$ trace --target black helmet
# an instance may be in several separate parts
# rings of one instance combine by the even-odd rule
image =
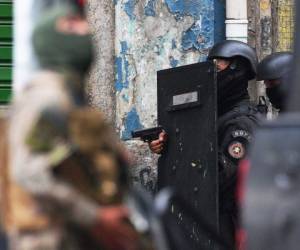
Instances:
[[[266,80],[279,79],[285,77],[287,73],[291,71],[292,67],[293,56],[291,52],[277,52],[265,57],[258,65],[257,68],[257,80]]]
[[[249,79],[253,79],[255,77],[256,73],[257,60],[257,56],[253,48],[252,48],[247,44],[243,42],[234,40],[227,40],[218,43],[213,46],[210,51],[208,57],[208,59],[224,58],[227,59],[236,57],[240,57],[245,58],[248,62],[251,68],[251,71],[249,75]]]

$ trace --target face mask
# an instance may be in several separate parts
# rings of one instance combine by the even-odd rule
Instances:
[[[85,35],[69,34],[61,33],[55,30],[56,20],[60,17],[66,16],[70,14],[70,10],[62,8],[61,9],[53,11],[47,16],[42,18],[34,31],[33,40],[34,49],[41,65],[44,68],[60,71],[72,71],[77,73],[83,75],[87,72],[93,59],[93,49],[91,35],[89,34]]]
[[[283,106],[283,102],[284,96],[282,91],[281,88],[280,84],[278,85],[274,86],[276,87],[268,88],[266,89],[266,93],[270,101],[275,108],[278,109],[282,110]]]
[[[248,93],[247,89],[248,85],[248,80],[243,70],[238,70],[234,67],[229,66],[228,68],[217,73],[217,88],[218,96],[217,94],[218,112],[220,116],[225,112],[229,110],[234,105],[248,97]]]

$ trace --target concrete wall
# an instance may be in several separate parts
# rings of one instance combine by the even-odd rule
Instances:
[[[95,62],[90,75],[89,83],[87,89],[89,100],[92,106],[101,108],[111,122],[114,124],[115,120],[115,108],[114,69],[114,63],[115,51],[114,47],[115,29],[115,21],[114,17],[115,13],[115,6],[112,0],[90,0],[88,3],[88,16],[94,36],[95,48],[96,55]]]
[[[197,62],[205,60],[209,48],[218,40],[224,39],[224,23],[225,17],[224,0],[99,0],[89,0],[88,10],[89,18],[93,31],[98,54],[95,65],[89,80],[88,93],[91,104],[102,109],[114,124],[118,132],[136,158],[136,165],[132,170],[133,180],[142,184],[150,190],[155,189],[156,163],[157,158],[150,153],[147,146],[136,140],[130,140],[132,130],[149,127],[157,125],[156,98],[156,71],[168,68]]]
[[[292,49],[293,32],[294,20],[293,16],[294,4],[294,0],[248,0],[248,17],[249,21],[248,42],[252,47],[256,48],[259,60],[263,59],[266,56],[276,51],[288,51]],[[257,100],[258,96],[265,95],[265,88],[262,82],[250,83],[250,92],[253,100]]]
[[[261,59],[275,51],[287,51],[292,50],[293,43],[292,42],[293,38],[294,18],[294,0],[248,0],[248,7],[249,29],[249,42],[252,46],[256,48],[258,55],[259,59]]]
[[[210,0],[181,1],[169,0],[162,1],[160,0],[120,0],[116,2],[116,35],[115,39],[116,57],[116,80],[115,85],[117,101],[117,106],[116,123],[121,135],[121,139],[130,139],[130,131],[137,128],[156,126],[156,71],[159,70],[196,62],[204,60],[208,49],[212,46],[215,40],[214,26],[215,18],[214,1]]]

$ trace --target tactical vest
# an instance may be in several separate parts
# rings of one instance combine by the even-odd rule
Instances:
[[[221,204],[221,211],[235,211],[235,194],[236,178],[238,163],[237,161],[233,161],[227,156],[226,151],[227,153],[228,142],[225,137],[227,136],[228,130],[231,127],[241,130],[245,131],[251,136],[254,130],[259,124],[260,117],[261,115],[256,108],[256,106],[252,105],[248,102],[243,102],[236,106],[231,110],[219,118],[218,123],[218,133],[219,147],[218,151],[219,171],[219,188]],[[247,145],[250,142],[245,142]]]
[[[223,115],[218,119],[218,130],[219,140],[223,140],[222,139],[227,128],[231,125],[242,124],[247,127],[247,130],[251,132],[253,131],[255,127],[259,125],[261,118],[261,114],[258,110],[256,106],[247,102],[242,103],[242,104],[235,107],[231,110]]]

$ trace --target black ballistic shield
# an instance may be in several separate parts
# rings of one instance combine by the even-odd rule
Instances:
[[[218,183],[217,178],[218,174],[217,165],[217,132],[216,121],[217,117],[216,110],[216,73],[214,64],[211,62],[205,62],[159,71],[158,74],[158,123],[164,128],[168,135],[168,141],[163,153],[159,160],[158,167],[158,189],[168,186],[170,186],[179,191],[190,204],[202,217],[206,219],[217,232],[218,224]],[[213,244],[211,239],[204,233],[199,224],[184,211],[177,206],[172,205],[170,210],[170,215],[175,218],[182,232],[178,237],[186,237],[189,243],[186,248],[190,250],[197,249],[213,249]]]

